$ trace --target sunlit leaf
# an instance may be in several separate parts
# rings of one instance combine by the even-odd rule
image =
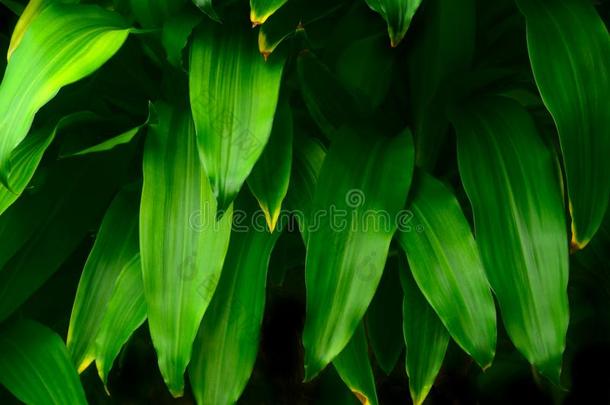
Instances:
[[[408,228],[400,231],[398,239],[406,253],[413,276],[423,294],[434,309],[455,341],[485,369],[491,364],[495,353],[496,339],[496,310],[477,245],[467,222],[455,197],[442,183],[423,172],[418,172],[417,181],[414,183],[410,207],[413,217]]]
[[[184,373],[190,359],[192,346],[202,318],[211,299],[218,281],[229,242],[232,214],[232,209],[225,213],[221,221],[216,223],[216,204],[208,179],[199,159],[193,122],[187,107],[176,107],[160,102],[155,105],[157,124],[150,125],[143,158],[144,176],[140,214],[140,247],[145,295],[148,309],[148,319],[152,340],[157,352],[160,370],[169,389],[174,396],[182,396],[184,384]]]
[[[95,341],[111,297],[119,276],[130,263],[133,257],[138,254],[138,215],[139,199],[135,191],[124,191],[117,196],[108,210],[101,225],[94,245],[85,265],[81,276],[72,311],[67,339],[67,344],[79,372],[83,372],[95,358]]]
[[[253,25],[257,25],[262,24],[277,10],[284,4],[289,0],[250,0],[251,13],[250,14],[250,19]]]
[[[240,213],[246,214],[240,222],[236,222],[222,274],[210,306],[203,319],[194,347],[194,352],[189,374],[195,396],[199,404],[232,404],[237,402],[249,379],[257,356],[261,326],[265,304],[267,271],[271,252],[281,232],[270,233],[261,222],[255,219],[261,212],[250,196],[240,195],[236,203]]]
[[[555,0],[516,1],[527,20],[527,43],[533,72],[544,103],[553,117],[558,129],[566,175],[572,221],[572,249],[580,249],[586,245],[598,229],[603,219],[610,193],[610,181],[602,180],[610,178],[610,161],[607,154],[610,149],[610,115],[607,108],[610,103],[610,35],[606,26],[591,2],[576,0],[559,1]]]
[[[406,131],[392,138],[377,134],[346,129],[332,145],[321,169],[315,193],[307,247],[306,269],[307,311],[303,337],[306,379],[310,379],[316,375],[343,350],[362,318],[373,296],[382,274],[390,243],[408,193],[413,169],[413,147],[410,133]]]
[[[29,405],[44,405],[87,404],[84,392],[69,354],[61,338],[48,328],[38,323],[27,320],[21,320],[5,326],[0,331],[0,382],[20,400]]]
[[[119,49],[125,40],[129,31],[120,15],[94,6],[68,5],[53,3],[44,9],[30,25],[19,46],[13,53],[6,69],[0,89],[0,162],[0,177],[5,185],[8,184],[11,152],[18,146],[27,135],[37,111],[56,95],[61,88],[94,72]]]
[[[225,24],[204,24],[195,32],[191,52],[189,81],[190,87],[190,97],[200,153],[220,209],[225,210],[236,196],[263,151],[271,132],[283,68],[283,60],[280,56],[271,58],[266,63],[258,52],[254,33]]]
[[[557,383],[559,377],[569,318],[567,294],[568,268],[568,242],[560,182],[553,155],[542,142],[529,114],[517,102],[501,97],[490,97],[465,105],[453,114],[452,120],[457,130],[459,168],[462,181],[473,208],[476,237],[488,278],[498,300],[506,329],[517,349],[546,376]]]

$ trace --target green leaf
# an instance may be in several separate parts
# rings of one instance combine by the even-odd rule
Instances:
[[[283,58],[271,58],[266,63],[257,50],[256,39],[253,33],[227,24],[205,24],[196,31],[191,49],[190,73],[189,77],[190,97],[200,153],[220,209],[225,210],[234,199],[263,151],[271,133],[283,69]]]
[[[11,191],[0,183],[0,215],[16,201],[25,189],[32,178],[41,160],[44,153],[55,137],[56,133],[64,127],[77,122],[86,122],[91,118],[91,114],[86,112],[79,112],[63,118],[55,125],[45,125],[32,131],[32,134],[19,144],[11,154],[11,163],[12,169],[8,178],[8,182],[11,186]]]
[[[139,23],[145,28],[161,27],[165,21],[175,14],[186,4],[187,0],[128,0],[135,19]]]
[[[302,51],[297,60],[297,72],[303,98],[311,116],[325,135],[332,140],[340,129],[351,122],[357,117],[358,109],[355,100],[328,68],[316,57],[310,51]]]
[[[558,129],[566,175],[572,221],[572,249],[581,249],[590,241],[602,222],[610,194],[610,182],[602,179],[610,179],[610,161],[607,154],[610,149],[610,115],[607,108],[610,103],[610,37],[607,27],[591,2],[576,0],[559,1],[555,0],[518,0],[517,3],[527,20],[527,44],[533,72],[544,103],[553,117]]]
[[[213,5],[214,1],[212,0],[193,0],[193,2],[201,11],[205,13],[208,17],[217,22],[221,22],[221,21],[215,10]]]
[[[83,139],[77,140],[71,144],[67,143],[63,143],[60,158],[79,156],[95,153],[107,152],[119,146],[128,144],[138,136],[147,123],[144,124],[136,126],[93,145],[89,146],[82,145]]]
[[[58,335],[46,327],[30,320],[22,320],[6,326],[0,332],[0,382],[21,401],[30,405],[44,405],[87,404],[84,392],[73,364],[62,340]]]
[[[184,372],[190,359],[192,346],[200,323],[213,294],[218,281],[229,242],[232,216],[232,207],[227,211],[220,222],[216,223],[217,207],[207,177],[199,159],[193,122],[187,107],[173,107],[161,102],[155,105],[158,123],[150,126],[143,158],[144,180],[140,213],[140,247],[145,295],[148,308],[148,318],[152,340],[157,352],[160,370],[171,393],[175,396],[182,395],[184,383]]]
[[[80,0],[30,0],[25,8],[20,14],[20,17],[13,31],[7,55],[7,60],[10,60],[12,54],[21,42],[25,33],[35,18],[49,5],[55,1],[63,3],[78,3]]]
[[[204,317],[194,347],[194,352],[189,374],[195,397],[200,404],[232,404],[237,402],[249,379],[258,353],[260,332],[265,304],[267,271],[272,250],[281,232],[271,233],[255,219],[260,212],[257,208],[255,201],[246,201],[252,197],[241,194],[236,203],[242,216],[242,226],[237,223],[231,239],[226,261],[215,293],[209,308]]]
[[[321,143],[314,138],[303,136],[297,136],[294,138],[293,151],[293,161],[289,189],[286,198],[286,204],[290,211],[295,214],[303,240],[306,245],[308,238],[308,222],[319,172],[321,168],[326,155],[326,151]]]
[[[67,339],[67,345],[79,373],[83,372],[95,358],[95,340],[104,317],[112,294],[119,276],[130,263],[133,257],[138,254],[138,217],[139,197],[132,190],[119,193],[106,213],[91,252],[84,267],[79,283],[71,315]]]
[[[406,371],[409,378],[409,387],[412,400],[415,405],[419,405],[423,403],[431,388],[442,365],[449,341],[449,335],[433,308],[430,306],[418,287],[402,254],[400,259],[400,279],[404,293],[403,306],[403,333],[406,346]]]
[[[8,63],[0,89],[0,156],[0,179],[7,186],[10,169],[10,161],[11,153],[27,135],[37,111],[56,95],[62,87],[79,80],[95,71],[119,49],[125,40],[129,31],[120,15],[94,6],[51,4],[33,21]]]
[[[350,341],[343,350],[333,361],[334,366],[341,378],[363,405],[374,405],[378,404],[375,382],[368,354],[368,346],[364,327],[361,323],[356,329]]]
[[[177,68],[183,69],[183,52],[192,33],[195,28],[201,21],[201,16],[187,11],[183,11],[166,21],[163,26],[162,33],[162,43],[165,49],[168,61]]]
[[[398,270],[398,255],[390,253],[379,285],[367,312],[366,323],[370,345],[382,370],[388,375],[392,372],[403,350],[402,327],[402,292],[400,285]]]
[[[57,270],[90,232],[98,226],[100,220],[116,192],[128,159],[122,152],[91,157],[86,160],[78,159],[64,160],[46,172],[32,192],[24,196],[0,218],[21,211],[20,217],[26,219],[30,216],[37,218],[31,230],[31,235],[24,244],[0,271],[0,321],[5,319],[11,314]],[[13,238],[13,233],[10,228],[3,228],[0,239],[5,240]]]
[[[250,19],[253,25],[254,26],[262,24],[276,11],[289,0],[250,0],[250,9],[251,7]]]
[[[310,223],[306,262],[307,310],[303,338],[305,353],[305,376],[308,381],[317,374],[343,350],[356,329],[372,299],[382,274],[390,243],[406,200],[412,178],[414,153],[410,132],[406,131],[393,138],[375,134],[374,130],[363,132],[345,129],[331,147],[321,169],[316,189]]]
[[[461,84],[464,71],[469,68],[474,55],[476,26],[475,19],[475,0],[456,1],[452,0],[426,0],[425,6],[422,10],[421,34],[415,37],[408,57],[410,98],[413,104],[414,133],[417,165],[428,169],[433,168],[442,149],[450,124],[444,112],[451,99],[455,97],[456,85]]]
[[[278,221],[283,202],[288,190],[292,161],[292,149],[293,127],[292,114],[287,99],[279,104],[275,117],[273,129],[268,143],[248,179],[248,184],[264,213],[269,228],[272,233]]]
[[[115,359],[124,345],[135,330],[143,324],[146,319],[146,304],[142,276],[140,255],[136,254],[123,268],[117,279],[111,296],[108,302],[105,313],[95,340],[95,358],[98,373],[103,382],[107,385],[107,379]]]
[[[412,200],[410,207],[413,217],[408,228],[400,229],[398,239],[407,256],[412,273],[423,294],[434,309],[453,338],[484,369],[490,365],[494,357],[496,342],[496,309],[477,246],[468,223],[455,197],[442,183],[423,172],[418,172],[417,179],[413,187]]]
[[[464,106],[453,113],[452,119],[458,135],[458,156],[460,175],[473,209],[477,240],[488,278],[497,297],[508,334],[519,351],[548,378],[558,383],[569,318],[567,292],[568,270],[568,244],[561,188],[556,163],[553,156],[542,142],[529,114],[517,102],[501,97],[489,97]]]
[[[423,0],[365,0],[371,9],[377,12],[385,19],[388,26],[388,32],[391,42],[391,47],[396,47],[403,39],[410,25],[412,18]]]

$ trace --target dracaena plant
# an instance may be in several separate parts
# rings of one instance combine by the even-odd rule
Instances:
[[[52,404],[113,403],[169,403],[228,404],[237,403],[423,403],[461,402],[578,396],[582,370],[572,366],[596,335],[607,353],[610,327],[610,219],[605,218],[610,196],[610,2],[582,0],[39,0],[0,0],[3,17],[0,47],[6,59],[0,90],[0,376],[2,403]],[[509,391],[515,381],[526,381],[526,390]],[[469,387],[466,395],[450,388],[456,384]]]

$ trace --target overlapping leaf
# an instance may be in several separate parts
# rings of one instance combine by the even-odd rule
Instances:
[[[374,405],[378,404],[375,382],[368,354],[368,348],[365,330],[362,322],[357,328],[350,341],[339,355],[334,359],[333,364],[341,378],[363,405]]]
[[[569,317],[567,295],[568,267],[568,247],[561,187],[553,156],[542,142],[529,114],[517,102],[501,97],[488,97],[464,106],[454,113],[452,119],[458,133],[458,158],[461,178],[473,208],[477,241],[489,281],[498,299],[506,329],[517,349],[547,377],[557,382],[559,377]]]
[[[194,348],[193,360],[190,367],[190,377],[196,399],[201,404],[232,404],[237,402],[249,379],[257,356],[260,332],[265,304],[267,271],[272,250],[281,232],[270,233],[255,217],[261,213],[250,196],[241,194],[237,201],[239,210],[247,215],[235,227],[218,287],[211,304],[203,319]]]
[[[284,199],[288,190],[292,163],[292,148],[293,128],[292,113],[286,100],[279,104],[275,117],[273,129],[268,143],[248,179],[248,184],[264,213],[268,225],[271,232],[275,229],[280,213]]]
[[[388,27],[388,33],[390,37],[392,47],[396,47],[401,42],[409,27],[412,19],[415,13],[423,0],[365,0],[371,9],[377,12],[386,20]]]
[[[423,172],[418,172],[417,180],[414,184],[410,209],[413,215],[412,221],[414,225],[400,232],[398,239],[406,253],[413,276],[422,292],[456,342],[477,361],[482,368],[487,368],[491,363],[495,354],[496,336],[496,313],[495,306],[476,243],[458,202],[448,189],[440,182]]]
[[[195,32],[191,52],[189,82],[191,103],[200,153],[220,209],[225,210],[236,196],[263,151],[271,133],[278,97],[284,61],[280,56],[273,55],[266,63],[257,50],[255,34],[227,24],[204,24]]]
[[[97,69],[119,49],[125,40],[129,31],[120,15],[94,6],[66,5],[53,3],[48,6],[33,20],[8,63],[0,89],[0,177],[6,186],[8,182],[11,153],[27,135],[37,111],[57,94],[61,88],[88,75]]]
[[[81,276],[71,316],[67,340],[67,344],[79,372],[83,372],[94,359],[96,351],[95,342],[119,276],[127,268],[131,266],[132,259],[138,255],[139,248],[138,229],[138,215],[139,199],[135,191],[124,191],[117,196],[107,212],[102,223],[92,250],[87,260]]]
[[[427,396],[434,382],[443,362],[449,341],[449,335],[433,308],[429,305],[426,299],[422,294],[417,285],[410,270],[407,266],[404,257],[400,257],[400,279],[404,293],[403,304],[403,327],[404,341],[406,345],[406,371],[409,378],[409,387],[412,400],[415,405],[421,405]]]
[[[303,337],[306,378],[311,379],[341,352],[348,342],[362,318],[373,296],[382,274],[391,239],[396,229],[399,216],[409,190],[413,167],[413,149],[410,132],[406,131],[392,138],[346,129],[330,148],[319,175],[309,227],[306,263],[307,310]]]
[[[155,106],[157,123],[150,126],[143,158],[144,176],[140,214],[140,247],[145,295],[148,309],[148,319],[152,340],[157,352],[160,370],[172,394],[176,396],[182,395],[184,384],[184,373],[190,359],[192,346],[200,323],[217,285],[229,242],[232,216],[231,207],[224,215],[220,222],[216,223],[217,207],[208,179],[199,159],[194,126],[187,106],[171,106],[159,101]]]
[[[34,405],[44,405],[87,404],[84,392],[69,354],[61,338],[51,330],[35,322],[27,320],[21,320],[6,326],[0,331],[0,382],[20,400],[27,404]]]
[[[284,4],[289,0],[250,0],[251,13],[250,14],[250,19],[253,25],[257,25],[262,24],[276,11]]]
[[[558,129],[566,175],[572,221],[572,249],[583,248],[596,232],[602,222],[610,194],[610,181],[599,181],[610,178],[610,161],[607,154],[610,149],[610,115],[607,108],[610,103],[610,33],[591,2],[576,0],[521,0],[516,1],[527,20],[527,42],[533,72],[544,103],[552,115]]]

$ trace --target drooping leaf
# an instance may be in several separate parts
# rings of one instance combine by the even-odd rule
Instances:
[[[495,306],[478,248],[466,219],[455,197],[442,183],[425,173],[420,171],[414,184],[410,209],[413,215],[413,225],[399,232],[398,240],[406,253],[413,276],[423,294],[434,309],[453,338],[484,369],[490,365],[494,357],[496,342],[496,313]]]
[[[294,139],[292,172],[291,173],[289,189],[286,198],[286,204],[290,211],[294,214],[300,230],[304,243],[307,243],[308,237],[308,221],[313,202],[314,193],[317,182],[318,175],[326,155],[326,152],[322,144],[317,140],[313,138],[304,136],[296,136]]]
[[[341,378],[363,405],[375,405],[378,403],[375,382],[368,354],[368,349],[366,336],[364,327],[361,323],[357,328],[349,342],[343,350],[333,361],[334,366]]]
[[[220,209],[225,210],[236,196],[263,151],[271,132],[277,102],[284,62],[281,56],[270,58],[266,63],[257,50],[254,33],[226,24],[204,24],[195,32],[191,52],[189,81],[191,106],[195,123],[200,154]]]
[[[152,340],[157,352],[161,373],[172,394],[179,397],[182,393],[184,384],[183,375],[191,356],[191,350],[199,325],[217,284],[229,242],[232,216],[232,207],[226,212],[220,222],[216,223],[217,207],[208,179],[199,159],[193,122],[187,106],[173,107],[161,102],[155,105],[158,123],[150,126],[143,158],[144,176],[140,214],[140,247],[145,295],[148,308],[148,319]]]
[[[258,25],[262,24],[276,11],[289,0],[250,0],[250,9],[251,7],[250,19],[253,25]]]
[[[413,109],[416,162],[421,167],[432,169],[437,160],[450,124],[444,112],[449,101],[455,94],[455,85],[462,77],[461,72],[468,68],[474,55],[475,39],[475,0],[456,1],[450,0],[426,0],[422,15],[421,34],[415,37],[408,60],[409,70],[409,86]]]
[[[221,21],[218,15],[215,10],[213,2],[215,1],[211,0],[193,0],[193,3],[210,18],[215,21],[217,22]]]
[[[333,74],[322,62],[309,51],[303,51],[297,59],[297,72],[303,98],[310,114],[316,123],[327,137],[332,140],[341,127],[357,119],[358,109],[354,99]]]
[[[385,137],[372,131],[363,133],[346,128],[332,145],[321,169],[315,193],[307,245],[306,269],[307,311],[303,337],[306,379],[311,379],[339,354],[349,341],[372,299],[382,274],[391,239],[397,227],[397,222],[408,193],[413,169],[413,147],[410,133],[406,131],[393,138]]]
[[[610,178],[610,161],[607,154],[610,149],[610,115],[607,108],[610,103],[610,35],[607,28],[592,2],[576,0],[559,1],[555,0],[518,0],[517,4],[526,18],[527,28],[527,44],[533,72],[544,103],[553,117],[558,130],[566,175],[572,222],[572,249],[581,249],[590,241],[602,222],[610,194],[610,181],[599,181]]]
[[[119,193],[108,210],[100,227],[95,243],[84,267],[80,280],[72,310],[67,339],[67,345],[79,373],[84,371],[95,358],[95,341],[119,276],[138,253],[138,217],[139,199],[136,192],[130,190]]]
[[[118,277],[97,334],[95,341],[95,360],[98,373],[103,382],[107,385],[107,379],[115,359],[124,345],[135,330],[143,324],[146,319],[146,303],[144,295],[140,257],[137,253],[123,268]]]
[[[55,125],[46,125],[38,128],[18,146],[11,154],[11,163],[12,169],[7,180],[11,186],[11,191],[0,184],[0,215],[17,200],[32,178],[41,160],[44,153],[54,138],[56,134],[62,127],[77,122],[86,122],[92,115],[85,112],[79,112],[63,118]]]
[[[162,31],[162,43],[165,49],[168,61],[177,68],[183,69],[183,52],[194,29],[201,21],[201,16],[192,13],[187,11],[183,11],[169,19],[164,23]]]
[[[189,374],[195,396],[199,404],[233,404],[237,402],[249,379],[258,353],[259,339],[265,304],[267,271],[272,250],[281,232],[270,233],[266,228],[255,225],[254,214],[261,214],[251,196],[241,194],[236,203],[239,211],[247,215],[243,222],[244,230],[237,223],[233,233],[222,274],[211,304],[203,319],[194,347],[194,352]]]
[[[11,215],[13,210],[22,212],[21,217],[33,216],[39,218],[31,230],[31,235],[26,242],[6,264],[0,272],[0,320],[4,320],[11,314],[49,278],[80,244],[90,231],[98,226],[102,216],[116,192],[123,175],[128,158],[123,150],[112,154],[100,155],[85,160],[77,158],[62,161],[45,173],[32,193],[24,196],[3,215]],[[0,238],[4,240],[12,237],[11,229],[3,229],[3,234]]]
[[[423,0],[365,0],[371,9],[377,12],[385,19],[388,26],[388,32],[391,42],[391,47],[396,47],[401,42],[409,27],[412,19]]]
[[[284,199],[288,190],[292,163],[292,149],[293,127],[292,114],[287,100],[279,103],[269,141],[248,179],[248,184],[264,213],[268,225],[271,232],[275,229],[280,213]]]
[[[18,146],[27,135],[37,111],[56,95],[61,88],[94,72],[118,50],[126,39],[129,31],[120,15],[95,6],[67,5],[53,3],[46,7],[31,23],[20,44],[14,52],[8,64],[0,89],[0,177],[6,186],[9,177],[11,152]]]
[[[517,349],[546,376],[557,383],[559,377],[569,317],[567,295],[568,265],[568,245],[563,203],[558,171],[552,155],[542,142],[529,114],[517,102],[501,97],[489,97],[462,107],[451,115],[458,135],[458,156],[460,175],[473,209],[476,237],[489,281],[497,297],[506,329]]]
[[[392,372],[403,350],[404,346],[402,335],[402,291],[400,287],[398,263],[398,255],[392,253],[388,258],[380,283],[368,309],[366,319],[369,341],[379,365],[384,372],[388,375]]]
[[[412,274],[401,254],[400,261],[400,279],[404,293],[403,306],[403,333],[406,346],[406,371],[409,378],[409,387],[412,400],[415,405],[421,405],[427,396],[434,382],[443,362],[449,341],[449,334],[434,310],[428,303],[416,284]]]
[[[59,336],[45,326],[29,320],[21,320],[4,326],[0,332],[0,382],[20,400],[29,405],[44,405],[87,404],[84,392],[75,369],[65,345]]]

